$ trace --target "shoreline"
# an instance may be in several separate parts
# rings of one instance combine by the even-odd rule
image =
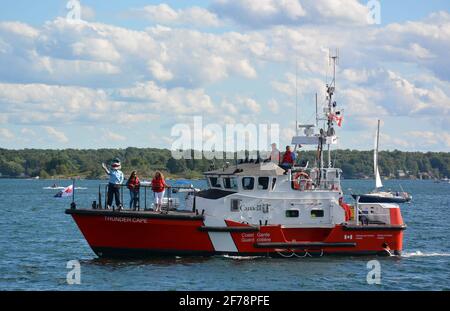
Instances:
[[[108,179],[97,178],[71,177],[60,177],[44,178],[22,177],[14,177],[0,176],[0,180],[35,180],[56,181],[60,180],[64,181],[73,180],[99,181],[107,182]],[[166,180],[190,180],[194,181],[205,180],[205,178],[191,178],[180,176],[165,176]],[[401,179],[397,178],[392,178],[388,179],[382,179],[382,181],[429,181],[434,182],[434,179],[420,179],[416,178],[416,179],[405,178]],[[374,181],[370,178],[350,178],[341,180],[361,180]],[[151,179],[151,177],[145,178],[140,178],[144,181]]]

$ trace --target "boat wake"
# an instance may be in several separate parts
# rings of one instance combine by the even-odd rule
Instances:
[[[450,253],[437,253],[439,252],[424,253],[420,251],[416,251],[416,252],[403,253],[401,257],[407,258],[414,257],[449,257],[450,255]]]
[[[48,190],[62,190],[66,188],[67,187],[43,187],[43,189]],[[89,188],[83,187],[76,187],[75,190],[86,190]]]
[[[253,260],[261,258],[264,258],[260,256],[237,256],[225,255],[221,256],[221,257],[229,259],[238,260]]]

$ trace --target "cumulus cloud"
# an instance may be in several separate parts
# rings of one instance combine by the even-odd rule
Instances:
[[[270,99],[267,104],[267,105],[269,109],[272,113],[278,113],[279,111],[279,106],[278,102],[274,99]]]
[[[15,136],[9,129],[5,128],[0,128],[0,140],[11,140],[15,138]]]
[[[56,140],[60,143],[65,144],[69,142],[69,140],[66,136],[64,132],[60,131],[58,131],[53,127],[48,126],[44,126],[42,127],[49,136],[51,139],[55,139]]]
[[[434,85],[430,88],[421,83],[422,79],[427,80],[428,78],[423,76],[415,77],[416,81],[412,81],[391,70],[378,70],[367,74],[367,72],[357,73],[351,77],[359,76],[365,78],[361,79],[356,79],[357,83],[349,83],[346,88],[342,91],[344,104],[352,115],[367,116],[371,115],[384,116],[388,115],[393,116],[400,116],[421,117],[432,116],[442,114],[446,115],[450,114],[450,93],[448,90],[448,83],[442,82],[443,86]],[[356,80],[350,79],[350,82],[354,82]]]
[[[367,24],[368,8],[355,0],[261,0],[257,1],[249,0],[215,0],[211,6],[211,10],[221,17],[233,20],[235,22],[249,27],[262,28],[278,25],[300,25],[309,23],[350,24]]]
[[[408,141],[408,148],[416,150],[440,150],[444,147],[445,148],[450,148],[450,134],[445,132],[438,133],[429,131],[409,131],[405,133],[405,136],[409,138]]]
[[[218,27],[222,24],[216,14],[200,7],[192,7],[184,9],[173,9],[168,4],[163,3],[158,5],[148,5],[141,9],[136,9],[132,10],[133,15],[136,14],[145,18],[150,22],[165,25],[174,25],[190,27],[192,26],[200,28],[211,27]]]
[[[93,89],[81,87],[38,84],[0,84],[0,110],[8,121],[17,124],[30,124],[63,123],[68,124],[92,122],[101,123],[108,123],[110,114],[116,115],[115,121],[120,124],[128,124],[131,120],[135,122],[158,119],[160,114],[166,114],[170,110],[170,117],[174,114],[189,115],[204,113],[217,114],[217,108],[203,89],[189,89],[179,88],[167,89],[158,85],[152,81],[142,83],[138,83],[131,87],[113,90],[109,89]]]
[[[170,89],[162,88],[151,81],[144,83],[139,83],[130,88],[119,89],[116,95],[120,99],[124,101],[147,103],[147,108],[159,113],[166,112],[188,115],[203,113],[213,113],[215,108],[211,99],[205,92],[203,89],[192,89],[176,88]]]
[[[148,6],[147,10],[157,24],[140,31],[94,22],[70,23],[60,18],[35,27],[19,22],[0,22],[0,120],[1,124],[46,125],[56,123],[81,124],[106,122],[110,114],[117,115],[119,124],[161,119],[180,120],[196,114],[203,114],[228,122],[254,122],[254,116],[279,121],[284,117],[277,113],[292,101],[296,91],[295,66],[299,69],[297,88],[301,97],[319,92],[319,99],[323,99],[325,76],[331,77],[328,62],[328,49],[331,43],[341,49],[341,61],[338,71],[337,102],[345,108],[346,124],[360,130],[360,125],[370,125],[372,118],[393,116],[434,120],[433,124],[445,128],[449,123],[450,76],[448,52],[450,39],[450,15],[445,12],[438,12],[423,20],[373,27],[366,26],[365,7],[355,0],[277,1],[216,0],[209,9],[196,8],[174,9],[167,5]],[[201,30],[201,25],[221,26],[219,18],[228,19],[246,27],[236,27],[230,32],[229,27],[212,32]],[[228,91],[242,82],[241,93]],[[199,25],[191,24],[195,18]]]
[[[431,70],[440,78],[446,80],[450,80],[450,60],[447,56],[450,49],[450,13],[442,11],[434,13],[420,21],[410,21],[401,24],[397,23],[391,24],[383,28],[376,30],[372,39],[374,44],[372,50],[378,57],[398,61],[415,63],[425,67]]]
[[[309,94],[317,92],[324,89],[324,81],[317,78],[308,78],[298,77],[291,73],[286,73],[284,81],[276,80],[272,81],[272,87],[279,92],[289,96],[290,97],[295,97],[296,93],[301,94]]]
[[[102,139],[106,141],[112,141],[116,142],[119,141],[125,141],[126,139],[127,138],[123,135],[116,133],[113,132],[109,130],[103,130],[103,134]]]
[[[213,34],[182,28],[173,29],[160,26],[151,27],[144,31],[135,31],[120,27],[97,23],[69,23],[63,17],[46,23],[39,29],[20,23],[0,23],[0,80],[23,83],[38,82],[50,84],[76,85],[90,87],[110,87],[123,86],[124,81],[155,80],[166,83],[166,85],[195,87],[216,82],[233,75],[249,78],[257,78],[257,72],[251,60],[253,53],[248,52],[253,45],[251,37],[236,33]],[[16,70],[8,70],[12,65]]]

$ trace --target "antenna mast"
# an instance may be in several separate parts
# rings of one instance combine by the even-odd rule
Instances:
[[[330,56],[329,58],[332,63],[333,67],[333,78],[330,84],[331,85],[327,85],[327,92],[328,96],[327,97],[328,103],[327,112],[328,116],[327,125],[327,135],[328,139],[332,139],[335,133],[333,126],[334,117],[336,105],[336,101],[333,101],[333,96],[335,91],[336,85],[336,66],[339,62],[339,51],[337,48],[334,55],[332,55],[330,50]],[[330,168],[332,167],[331,154],[331,141],[327,141],[328,155],[328,167]]]
[[[298,60],[296,57],[296,78],[295,82],[296,96],[296,117],[296,134],[298,137]]]

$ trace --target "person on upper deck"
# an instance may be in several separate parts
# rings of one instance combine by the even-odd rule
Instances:
[[[293,167],[296,160],[296,156],[295,152],[292,152],[290,146],[286,146],[286,151],[283,156],[280,167],[286,170],[288,170],[292,168]]]
[[[121,165],[120,160],[116,158],[112,162],[110,171],[105,164],[106,163],[102,163],[102,167],[109,176],[108,192],[107,199],[107,209],[111,208],[113,200],[113,196],[115,199],[116,206],[120,211],[122,208],[122,204],[120,198],[120,189],[122,184],[124,180],[124,176],[121,170]]]
[[[278,165],[280,164],[280,152],[277,148],[277,144],[276,143],[272,143],[271,148],[272,146],[272,152],[271,150],[270,156],[267,160]]]
[[[161,172],[157,171],[151,183],[153,192],[154,192],[155,206],[155,212],[159,212],[163,211],[161,209],[163,201],[164,194],[165,192],[165,188],[170,188],[170,186],[166,184],[164,177],[164,176]]]
[[[137,171],[133,171],[130,176],[127,182],[127,186],[130,191],[130,209],[136,210],[139,199],[140,181],[137,175]]]

